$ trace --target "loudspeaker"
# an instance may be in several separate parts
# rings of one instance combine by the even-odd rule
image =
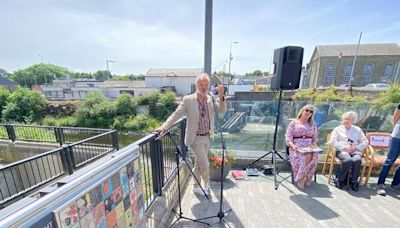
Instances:
[[[281,90],[289,89],[287,90],[299,88],[301,72],[302,68],[303,55],[304,49],[301,47],[292,46],[283,47],[276,50],[275,48],[273,61],[274,65],[274,75],[271,80],[271,89],[276,90],[283,89]]]

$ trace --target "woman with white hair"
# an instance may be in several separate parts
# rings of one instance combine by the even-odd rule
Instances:
[[[330,142],[331,145],[336,148],[336,155],[342,163],[340,170],[335,182],[337,187],[341,189],[345,184],[345,180],[350,168],[352,169],[351,182],[351,187],[354,191],[358,191],[358,179],[361,166],[361,161],[362,151],[368,144],[367,137],[366,139],[364,132],[357,126],[352,125],[357,122],[358,116],[354,111],[345,112],[342,116],[342,124],[334,129],[331,135]]]

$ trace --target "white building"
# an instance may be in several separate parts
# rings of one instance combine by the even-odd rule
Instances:
[[[54,80],[52,85],[46,85],[43,89],[43,93],[47,99],[58,100],[80,100],[85,98],[88,93],[96,91],[100,92],[106,97],[113,100],[117,98],[120,94],[124,93],[128,93],[134,96],[140,96],[145,95],[152,92],[159,92],[159,88],[145,88],[144,85],[145,85],[144,81],[137,80],[135,81],[117,81],[109,80],[105,81],[87,80]]]
[[[175,87],[177,95],[186,95],[191,93],[192,84],[194,84],[197,75],[203,72],[203,68],[191,68],[189,69],[149,69],[145,76],[145,87],[150,88],[173,87]]]

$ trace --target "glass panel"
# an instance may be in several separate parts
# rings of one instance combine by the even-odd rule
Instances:
[[[222,129],[222,134],[225,140],[228,152],[234,152],[236,157],[256,158],[261,156],[273,148],[273,142],[278,102],[244,101],[238,102],[228,102],[228,110],[220,121],[215,122],[218,128],[215,128],[215,133],[212,139],[211,150],[221,150],[221,136],[218,129]],[[390,122],[391,112],[374,109],[368,104],[348,103],[330,102],[326,103],[313,104],[316,108],[314,115],[314,120],[318,127],[318,145],[322,148],[326,148],[327,136],[335,127],[341,124],[341,116],[344,112],[356,110],[359,116],[359,120],[357,125],[363,129],[365,133],[374,131],[383,132],[391,132],[392,126]],[[286,151],[285,134],[287,126],[291,119],[296,117],[299,110],[305,105],[310,103],[305,101],[282,101],[281,106],[280,120],[278,126],[276,146],[276,151]],[[392,108],[396,108],[395,103]]]

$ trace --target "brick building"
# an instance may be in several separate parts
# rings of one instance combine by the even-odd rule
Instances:
[[[306,84],[311,88],[326,87],[332,85],[338,86],[343,85],[348,85],[349,83],[353,62],[357,49],[357,45],[318,45],[315,48],[310,61],[307,65],[307,73],[308,75]],[[394,43],[388,43],[386,44],[360,44],[360,46],[355,65],[351,85],[358,87],[364,86],[370,83],[383,82],[391,83],[400,81],[400,47]]]

